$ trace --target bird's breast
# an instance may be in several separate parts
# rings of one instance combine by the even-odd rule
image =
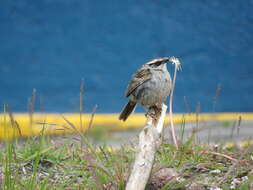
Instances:
[[[171,89],[171,80],[170,76],[168,72],[157,72],[159,71],[152,73],[152,75],[151,79],[139,86],[133,94],[133,98],[140,104],[147,107],[148,106],[152,106],[158,103],[162,103],[165,102],[167,97],[170,93]]]

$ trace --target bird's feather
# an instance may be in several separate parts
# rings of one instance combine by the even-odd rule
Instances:
[[[151,75],[152,75],[149,69],[140,69],[132,78],[132,79],[127,88],[125,94],[126,97],[130,96],[133,91],[141,85],[151,79]]]

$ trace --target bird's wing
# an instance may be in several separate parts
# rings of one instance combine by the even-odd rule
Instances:
[[[145,82],[151,79],[151,73],[149,69],[140,69],[132,78],[132,79],[127,88],[125,92],[125,96],[127,97],[138,87]]]

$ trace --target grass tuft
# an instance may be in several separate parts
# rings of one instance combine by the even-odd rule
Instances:
[[[89,144],[85,141],[82,149],[80,139],[76,140],[76,136],[69,135],[68,137],[56,141],[54,137],[47,137],[42,133],[35,138],[24,140],[17,140],[13,142],[1,143],[5,151],[1,152],[0,157],[0,163],[2,170],[0,184],[0,189],[85,189],[116,189],[123,190],[130,170],[130,167],[135,155],[133,150],[126,147],[122,147],[112,150],[106,147],[99,147]],[[236,189],[249,189],[253,187],[252,179],[253,177],[253,146],[249,145],[241,149],[236,147],[220,148],[204,145],[195,144],[193,138],[190,138],[179,145],[178,151],[175,146],[167,143],[162,144],[157,154],[155,163],[148,187],[157,187],[154,189],[186,189],[192,187],[206,189],[217,186],[228,190],[236,178],[237,182]],[[155,173],[164,168],[170,168],[176,173],[176,177],[171,177],[166,172],[163,178]],[[218,154],[203,154],[204,151],[220,153]],[[232,160],[220,155],[226,155],[239,161]]]

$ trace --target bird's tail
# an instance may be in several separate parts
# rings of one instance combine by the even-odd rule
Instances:
[[[125,106],[119,116],[119,120],[121,120],[125,121],[133,111],[136,105],[136,103],[132,101],[129,101]]]

